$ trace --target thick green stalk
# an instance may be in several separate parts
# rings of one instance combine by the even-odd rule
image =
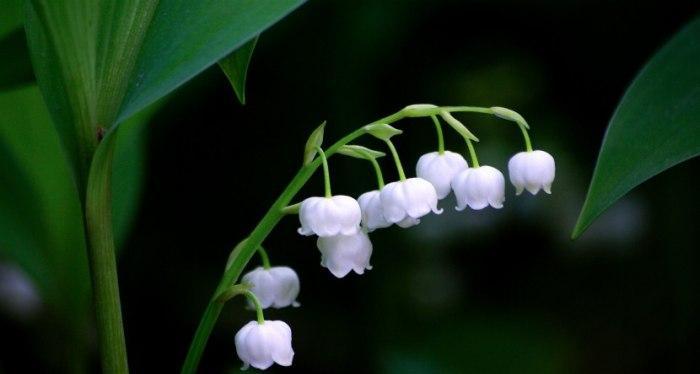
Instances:
[[[87,236],[87,244],[92,284],[93,300],[96,316],[98,338],[103,372],[108,374],[117,373],[128,373],[128,367],[121,311],[112,223],[111,198],[111,183],[113,154],[116,142],[116,133],[110,132],[102,141],[96,151],[91,164],[86,193],[85,210],[85,220]]]

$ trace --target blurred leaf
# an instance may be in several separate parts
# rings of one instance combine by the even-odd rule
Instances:
[[[14,31],[22,25],[24,17],[24,0],[4,0],[2,4],[2,10],[0,13],[0,38],[4,37],[7,33]]]
[[[227,77],[237,97],[241,104],[245,104],[246,100],[245,89],[247,74],[248,69],[254,49],[257,43],[259,37],[256,36],[255,38],[249,41],[238,49],[218,62],[220,67]]]
[[[0,178],[3,182],[0,186],[0,258],[19,264],[36,283],[45,302],[75,324],[85,324],[89,298],[89,283],[81,208],[76,190],[60,142],[38,88],[34,85],[0,93]],[[145,160],[145,124],[160,105],[156,103],[125,123],[118,134],[113,183],[113,211],[115,238],[118,245],[124,241],[136,211],[142,183]]]
[[[304,0],[238,0],[234,1],[216,0],[199,1],[195,2],[186,0],[169,0],[160,2],[145,40],[125,99],[119,114],[119,120],[126,118],[174,89],[255,37],[304,2]]]
[[[638,185],[662,171],[690,158],[700,154],[700,38],[700,18],[697,18],[680,32],[657,53],[645,67],[626,92],[610,122],[600,152],[587,197],[572,235],[575,239],[604,211],[617,200]]]
[[[26,45],[26,40],[24,31],[21,27],[10,32],[0,38],[0,56],[4,56],[0,61],[0,90],[2,90],[34,81],[34,78],[31,63]]]
[[[317,148],[322,146],[326,121],[324,121],[311,133],[305,145],[303,164],[306,165],[312,162],[315,157],[317,153]]]
[[[77,324],[84,324],[89,294],[89,283],[80,203],[60,143],[38,88],[33,86],[0,93],[0,141],[6,154],[2,155],[4,167],[0,170],[0,179],[4,180],[0,185],[0,216],[0,233],[1,253],[22,266],[37,284],[45,302],[60,311],[62,315]],[[7,165],[12,160],[14,166]]]

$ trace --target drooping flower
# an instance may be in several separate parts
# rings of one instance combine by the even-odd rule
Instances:
[[[346,235],[354,234],[359,230],[361,219],[361,210],[357,201],[351,197],[342,195],[337,195],[330,197],[311,197],[304,200],[301,204],[299,215],[301,226],[297,231],[302,235],[310,236],[315,234],[321,237],[327,237],[341,234]]]
[[[481,166],[474,168],[469,168],[459,173],[452,181],[452,187],[455,193],[457,200],[457,210],[462,211],[468,206],[472,209],[477,210],[483,209],[489,205],[498,209],[502,208],[505,197],[505,180],[503,174],[497,169],[490,166]]]
[[[362,214],[362,225],[367,232],[371,232],[379,228],[385,228],[393,225],[385,219],[383,212],[380,196],[380,190],[374,190],[361,194],[358,199]]]
[[[300,281],[295,271],[289,267],[283,266],[275,266],[268,269],[262,267],[258,267],[243,276],[242,281],[244,283],[250,284],[250,290],[256,295],[263,309],[268,307],[280,308],[299,305],[296,300],[300,290]]]
[[[317,246],[321,253],[321,265],[329,270],[332,274],[338,278],[342,278],[352,271],[358,274],[363,274],[365,270],[371,270],[370,259],[373,247],[368,235],[361,230],[356,233],[351,235],[339,235],[328,237],[319,237],[317,241]]]
[[[395,223],[402,227],[407,227],[420,223],[419,218],[424,216],[431,212],[438,214],[442,214],[442,209],[437,208],[438,199],[436,190],[431,183],[421,178],[410,178],[405,180],[389,183],[380,191],[380,197],[384,216],[387,221],[391,223]]]
[[[531,194],[535,195],[542,189],[549,194],[551,193],[551,186],[555,177],[555,162],[553,158],[549,153],[539,150],[525,152],[519,152],[508,161],[509,179],[516,189],[516,194],[520,195],[524,189],[528,190]]]
[[[436,190],[438,199],[443,199],[451,192],[451,182],[455,175],[468,168],[467,161],[459,154],[454,152],[446,151],[442,154],[435,152],[427,153],[420,157],[416,166],[416,173],[417,177],[422,178],[430,182]]]
[[[241,328],[235,335],[235,343],[237,354],[244,364],[243,369],[247,369],[250,366],[263,370],[267,369],[274,363],[284,366],[290,366],[292,363],[294,352],[291,345],[291,340],[292,336],[290,327],[283,321],[265,321],[263,324],[256,321],[251,321]]]

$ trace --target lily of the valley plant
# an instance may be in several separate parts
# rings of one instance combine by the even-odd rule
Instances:
[[[427,104],[409,105],[397,112],[359,128],[326,148],[322,147],[325,122],[313,132],[306,143],[303,165],[252,232],[233,249],[221,280],[199,325],[183,368],[183,374],[195,371],[210,333],[225,302],[237,295],[246,295],[258,318],[246,324],[235,335],[235,347],[244,367],[266,369],[275,364],[289,366],[293,363],[292,330],[284,321],[265,320],[263,309],[300,306],[296,300],[300,289],[300,281],[295,271],[288,267],[270,265],[268,254],[261,244],[284,216],[297,214],[300,222],[298,233],[304,236],[317,236],[316,244],[321,254],[321,266],[327,268],[334,277],[343,278],[351,272],[361,274],[371,269],[370,260],[373,248],[369,235],[372,231],[395,224],[403,228],[418,225],[422,217],[431,213],[440,214],[444,210],[438,207],[439,200],[454,192],[459,212],[468,208],[479,210],[490,206],[500,210],[505,200],[505,178],[497,168],[480,164],[474,146],[478,139],[452,114],[463,112],[473,112],[494,115],[517,124],[524,138],[525,150],[514,155],[508,163],[509,178],[519,196],[525,189],[535,196],[541,189],[550,194],[555,174],[555,163],[552,155],[540,150],[533,150],[528,133],[529,125],[517,112],[501,107],[477,107],[463,106],[443,107]],[[390,125],[409,117],[431,118],[437,132],[438,150],[419,157],[416,167],[416,177],[407,177],[397,151],[391,138],[403,132]],[[332,193],[328,160],[334,153],[369,161],[375,170],[377,187],[355,198]],[[385,184],[381,169],[376,159],[386,154],[351,143],[364,135],[373,136],[385,142],[395,162],[399,179]],[[324,176],[324,195],[309,197],[297,204],[291,201],[321,165]],[[464,139],[470,163],[458,152],[445,150],[440,118]],[[263,264],[241,277],[242,272],[257,251]]]

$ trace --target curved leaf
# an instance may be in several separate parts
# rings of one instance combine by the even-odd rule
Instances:
[[[646,66],[628,89],[611,120],[606,133],[586,199],[572,235],[575,239],[607,208],[633,188],[662,171],[700,154],[700,18],[697,18],[680,32],[658,52]]]
[[[246,101],[245,88],[248,68],[250,63],[253,52],[258,40],[257,36],[218,62],[220,67],[227,77],[240,103],[244,105]]]
[[[305,0],[202,0],[198,1],[182,0],[161,0],[156,11],[141,50],[136,67],[129,85],[129,89],[119,114],[119,120],[125,119],[159,98],[170,92],[191,78],[237,49],[300,5]]]

